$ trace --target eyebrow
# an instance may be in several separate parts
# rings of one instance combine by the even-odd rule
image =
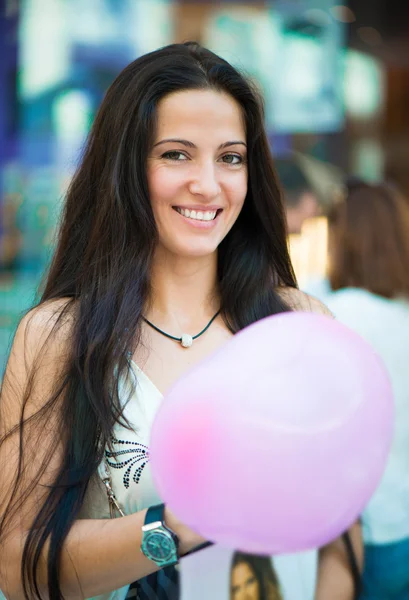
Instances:
[[[166,143],[178,143],[187,147],[192,148],[198,148],[194,143],[187,140],[175,138],[168,139],[162,140],[153,146],[156,147],[162,145]],[[229,141],[224,143],[220,145],[218,149],[223,149],[232,146],[238,145],[242,145],[246,147],[246,143],[240,140]]]

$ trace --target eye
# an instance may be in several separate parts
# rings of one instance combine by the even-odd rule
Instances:
[[[242,164],[243,163],[243,159],[240,155],[232,154],[226,154],[221,159],[224,163],[234,165]]]
[[[183,161],[188,160],[188,159],[184,153],[174,150],[176,151],[169,151],[164,153],[161,157],[162,158],[173,161],[177,162],[178,161]]]

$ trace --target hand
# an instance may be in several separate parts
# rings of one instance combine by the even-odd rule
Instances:
[[[181,557],[203,543],[207,541],[207,540],[177,519],[171,511],[165,505],[164,516],[165,524],[176,534],[179,540],[179,551]]]

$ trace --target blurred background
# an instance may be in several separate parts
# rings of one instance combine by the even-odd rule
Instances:
[[[390,178],[409,195],[409,4],[391,0],[352,0],[344,5],[334,0],[209,1],[197,0],[0,0],[0,371],[3,367],[12,333],[23,310],[33,302],[41,276],[50,257],[62,199],[99,104],[109,84],[125,65],[143,53],[175,41],[197,40],[241,68],[257,81],[265,96],[267,128],[287,202],[292,254],[301,287],[313,290],[325,284],[327,227],[325,213],[338,193],[345,175],[359,175],[371,183]],[[297,212],[299,195],[305,199],[301,213]]]

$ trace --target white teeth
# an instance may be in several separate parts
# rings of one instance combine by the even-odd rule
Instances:
[[[180,207],[175,207],[177,212],[179,212],[181,215],[194,220],[209,221],[213,220],[216,217],[217,211],[207,211],[205,212],[186,209],[178,208]]]

